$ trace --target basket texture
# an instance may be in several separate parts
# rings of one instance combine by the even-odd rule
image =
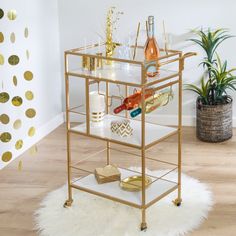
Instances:
[[[196,108],[197,114],[197,122],[196,127],[197,137],[201,140],[207,142],[222,142],[231,138],[233,134],[232,125],[232,99],[229,99],[229,101],[227,104],[213,105],[204,105],[199,103],[199,100],[197,100],[197,110]]]

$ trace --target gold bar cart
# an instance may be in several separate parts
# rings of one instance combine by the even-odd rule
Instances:
[[[188,53],[184,54],[180,51],[172,50],[165,51],[161,49],[161,55],[157,62],[160,68],[160,75],[153,78],[147,78],[143,58],[135,60],[123,59],[122,58],[101,56],[100,51],[105,51],[105,44],[96,44],[65,51],[65,81],[66,103],[67,150],[68,191],[68,198],[63,207],[70,207],[73,201],[72,194],[72,188],[76,189],[137,208],[142,210],[141,230],[147,229],[146,214],[146,209],[173,191],[178,189],[178,193],[177,198],[173,201],[176,206],[181,206],[181,184],[182,124],[182,73],[184,69],[184,60],[188,57],[196,55],[195,53]],[[83,169],[83,160],[73,165],[71,155],[71,134],[80,135],[105,141],[106,147],[98,153],[105,151],[106,164],[112,163],[111,152],[113,150],[140,157],[141,165],[141,172],[122,167],[119,167],[122,177],[139,173],[142,177],[142,189],[140,193],[126,192],[120,193],[119,185],[116,181],[102,188],[95,184],[95,178],[92,171]],[[141,109],[142,107],[141,119],[132,119],[126,111],[123,117],[130,120],[130,124],[134,127],[134,133],[132,137],[128,138],[122,138],[112,135],[110,130],[102,127],[98,128],[91,127],[89,101],[89,97],[90,85],[104,83],[105,87],[106,105],[106,113],[104,121],[108,123],[121,116],[111,114],[109,104],[114,97],[115,100],[118,96],[113,96],[109,85],[114,85],[124,86],[126,97],[131,86],[142,91]],[[144,92],[146,88],[152,88],[157,91],[174,85],[178,85],[178,127],[172,127],[162,126],[146,121],[145,104]],[[150,148],[171,136],[178,134],[178,160],[176,164],[171,162],[163,161],[147,156],[146,151]],[[80,105],[73,107],[70,106],[70,78],[79,78],[85,81],[85,105]],[[151,176],[146,173],[146,160],[151,160],[172,165],[175,167],[168,171],[161,176]],[[92,58],[95,60],[103,60],[104,67],[97,70],[92,70],[84,69],[82,65],[83,60]],[[72,127],[70,117],[73,112],[85,117],[85,122],[80,123]],[[138,150],[140,154],[112,147],[112,144],[122,145],[129,148]],[[176,170],[178,171],[178,177],[177,181],[171,181],[165,178],[169,173]],[[77,178],[72,178],[72,170],[79,171],[84,171],[86,174]],[[148,188],[145,187],[145,176],[152,177],[152,182]],[[142,54],[143,50],[143,46],[137,46],[137,50]],[[127,70],[121,66],[126,65],[132,73],[127,73]],[[84,112],[78,111],[79,107],[84,107]],[[77,69],[80,59],[81,61],[81,66]],[[134,50],[134,46],[130,46],[130,50]],[[177,67],[174,71],[171,67]],[[117,48],[122,45],[117,44]]]

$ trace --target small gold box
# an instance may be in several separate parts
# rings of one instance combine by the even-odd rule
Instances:
[[[88,70],[91,71],[95,71],[96,67],[96,64],[95,57],[89,57],[88,64]]]
[[[103,59],[101,58],[96,58],[96,68],[98,69],[102,69],[103,67]],[[102,53],[96,53],[97,56],[102,56]]]
[[[108,165],[103,168],[96,168],[94,173],[98,184],[108,183],[109,182],[120,181],[121,177],[121,174],[117,167],[116,167],[112,165]]]
[[[86,56],[82,56],[82,65],[83,69],[84,69],[88,68],[88,57]]]

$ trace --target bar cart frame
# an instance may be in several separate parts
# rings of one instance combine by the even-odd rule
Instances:
[[[168,65],[172,63],[178,63],[178,71],[167,76],[162,77],[161,72],[159,77],[149,80],[146,75],[146,70],[143,61],[128,60],[119,58],[109,57],[88,53],[85,50],[93,49],[101,45],[95,44],[84,47],[70,50],[64,52],[65,68],[65,79],[66,101],[66,116],[67,138],[67,161],[68,183],[68,198],[63,207],[70,207],[73,201],[72,194],[72,188],[78,189],[99,196],[137,208],[141,209],[142,215],[141,226],[141,230],[147,230],[146,213],[146,209],[170,193],[177,189],[178,189],[178,193],[177,197],[173,202],[176,206],[180,206],[182,201],[181,194],[181,176],[182,154],[182,73],[184,69],[184,60],[188,57],[196,55],[197,54],[192,52],[184,54],[180,51],[172,50],[168,50],[164,56],[159,57],[157,62],[160,68],[165,65]],[[139,122],[141,126],[141,141],[140,145],[117,140],[107,137],[103,137],[92,133],[90,125],[89,94],[89,88],[91,84],[96,83],[102,81],[106,83],[106,113],[109,114],[108,101],[110,97],[109,90],[109,83],[118,84],[125,86],[126,95],[128,95],[128,87],[130,86],[140,88],[142,96],[141,103],[141,108],[145,108],[145,99],[144,95],[146,87],[155,86],[156,91],[173,85],[178,83],[178,127],[167,134],[158,139],[148,143],[146,143],[146,135],[147,135],[145,127],[147,124],[145,120],[146,116],[145,109],[142,109],[141,118]],[[140,150],[141,164],[142,187],[141,194],[141,204],[134,203],[111,195],[93,190],[80,185],[76,185],[72,179],[71,170],[73,167],[71,161],[71,135],[72,133],[94,138],[105,141],[106,143],[106,148],[107,164],[110,164],[110,150],[112,150],[111,143],[119,144]],[[147,149],[155,145],[169,137],[176,134],[178,135],[178,162],[173,170],[178,170],[178,182],[169,189],[148,202],[145,200],[147,199],[145,186],[146,166],[146,159],[151,159],[146,156]],[[93,75],[92,73],[80,71],[73,71],[69,69],[69,56],[84,57],[92,57],[96,59],[100,59],[113,62],[126,63],[137,66],[140,66],[141,71],[140,75],[141,81],[137,82],[121,80],[111,80],[107,77]],[[69,115],[73,108],[70,108],[69,93],[70,95],[69,86],[70,77],[79,77],[85,79],[86,112],[85,110],[86,122],[85,131],[72,129]],[[153,181],[164,179],[164,175]],[[142,50],[143,46],[138,46],[137,48]],[[126,111],[126,117],[128,117],[128,113]]]

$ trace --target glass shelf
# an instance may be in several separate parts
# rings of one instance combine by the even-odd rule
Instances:
[[[108,183],[102,184],[98,184],[94,175],[95,174],[90,174],[77,180],[73,182],[72,187],[76,188],[107,198],[112,198],[118,201],[123,201],[136,207],[140,208],[142,204],[142,191],[136,192],[130,192],[122,190],[119,185],[119,181]],[[177,189],[177,182],[169,181],[168,178],[168,174],[163,178],[158,179],[151,177],[152,181],[153,181],[147,189],[146,187],[146,206],[153,204],[155,200],[160,199],[169,193]],[[137,173],[127,169],[119,168],[119,170],[121,173],[121,179],[123,179],[137,174]]]
[[[115,52],[114,56],[109,58],[111,63],[109,66],[107,63],[108,59],[105,55],[105,46],[98,47],[98,44],[97,44],[90,47],[74,49],[66,51],[67,56],[70,56],[70,60],[71,64],[68,64],[67,74],[71,76],[75,76],[83,78],[95,79],[103,81],[107,81],[112,83],[116,83],[125,84],[132,86],[139,87],[144,83],[142,80],[142,70],[144,70],[144,60],[143,47],[139,46],[137,49],[136,57],[134,61],[131,58],[133,54],[134,47],[130,45],[130,56],[125,58],[119,53],[121,46],[117,46]],[[160,54],[158,61],[161,65],[160,70],[160,75],[151,78],[147,77],[146,79],[145,86],[157,82],[162,81],[166,79],[175,77],[179,75],[178,70],[179,70],[178,65],[180,58],[180,51],[169,50],[168,53],[162,50],[161,49]],[[81,61],[82,56],[93,57],[98,57],[102,58],[103,62],[103,68],[94,71],[90,71],[87,69],[83,69]],[[96,55],[99,51],[103,56]],[[81,66],[78,69],[78,64]]]
[[[109,141],[120,144],[122,144],[137,148],[141,148],[141,121],[129,119],[130,125],[133,129],[133,135],[128,137],[121,137],[111,132],[110,126],[112,121],[124,119],[127,119],[112,115],[105,115],[104,119],[101,124],[90,122],[90,132],[89,136]],[[178,129],[176,128],[149,123],[146,122],[145,127],[146,138],[145,143],[146,148],[151,147],[159,141],[163,140],[168,137],[177,133]],[[86,123],[82,123],[70,129],[70,131],[81,134],[86,134]]]
[[[107,81],[113,83],[127,84],[131,86],[135,86],[139,87],[142,83],[141,78],[142,78],[141,74],[141,70],[140,66],[134,65],[129,65],[129,64],[125,66],[121,64],[117,64],[113,66],[109,66],[105,65],[103,69],[101,69],[93,71],[89,71],[82,68],[77,69],[69,71],[68,74],[74,76],[76,76],[84,78],[88,78],[88,77],[99,80]],[[171,81],[171,78],[175,78],[179,75],[176,71],[168,70],[160,70],[160,75],[151,78],[147,77],[147,86],[151,83],[152,83],[159,80],[165,80],[165,79]]]

